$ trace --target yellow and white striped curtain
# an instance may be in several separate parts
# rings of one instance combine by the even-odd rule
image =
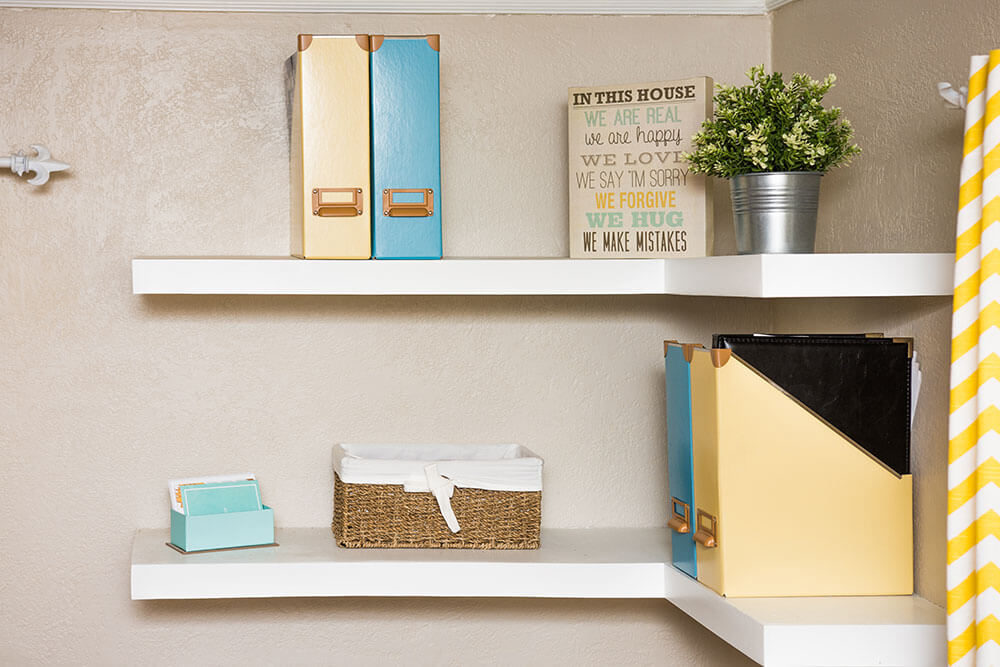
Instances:
[[[973,56],[969,83],[957,228],[949,431],[947,581],[947,629],[949,665],[982,667],[1000,665],[1000,462],[1000,224],[995,224],[1000,218],[1000,49],[987,56]]]

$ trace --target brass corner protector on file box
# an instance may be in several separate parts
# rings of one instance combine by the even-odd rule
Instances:
[[[729,361],[732,351],[729,349],[721,348],[723,349],[713,349],[710,351],[712,364],[715,368],[722,368]]]
[[[892,340],[895,343],[907,344],[907,357],[912,359],[913,355],[913,349],[914,339],[911,337],[893,337]]]
[[[703,345],[696,343],[689,343],[687,344],[681,344],[683,355],[686,362],[690,363],[693,357],[694,351],[696,349],[703,349]]]
[[[694,349],[704,349],[703,345],[699,343],[681,343],[676,340],[671,339],[663,341],[664,356],[667,356],[669,345],[676,345],[680,347],[685,360],[690,363],[693,356]]]

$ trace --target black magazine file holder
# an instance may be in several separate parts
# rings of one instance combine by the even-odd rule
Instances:
[[[773,335],[717,334],[713,337],[713,348],[728,348],[736,355],[896,473],[901,475],[910,473],[911,367],[912,339],[886,338],[868,335]]]

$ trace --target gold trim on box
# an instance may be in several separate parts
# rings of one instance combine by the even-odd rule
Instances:
[[[187,551],[170,542],[165,542],[166,546],[184,555],[225,551],[230,551],[252,549],[271,547],[276,547],[280,546],[277,542],[255,545],[251,545],[231,547],[222,547],[218,548]]]
[[[681,345],[684,359],[689,365],[693,359],[694,349],[697,348],[702,348],[703,350],[703,345],[699,343],[686,343]]]

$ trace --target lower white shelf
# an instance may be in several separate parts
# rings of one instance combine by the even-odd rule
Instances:
[[[945,610],[917,596],[746,598],[724,598],[667,564],[665,598],[724,640],[760,664],[767,666],[811,666],[818,667],[882,665],[904,667],[939,667],[946,664]]]
[[[168,530],[139,530],[134,540],[131,563],[131,593],[134,600],[175,599],[360,596],[606,598],[667,599],[717,635],[762,665],[939,665],[945,662],[944,610],[918,597],[782,598],[724,599],[669,565],[669,537],[667,529],[544,529],[541,549],[528,551],[338,549],[329,528],[277,528],[277,547],[183,555],[167,547]]]
[[[363,596],[621,598],[662,598],[662,567],[669,554],[661,532],[618,529],[596,531],[548,530],[542,536],[543,547],[537,550],[346,549],[337,547],[329,527],[276,529],[276,540],[281,546],[183,555],[164,545],[169,539],[167,531],[138,531],[132,549],[132,599]]]

